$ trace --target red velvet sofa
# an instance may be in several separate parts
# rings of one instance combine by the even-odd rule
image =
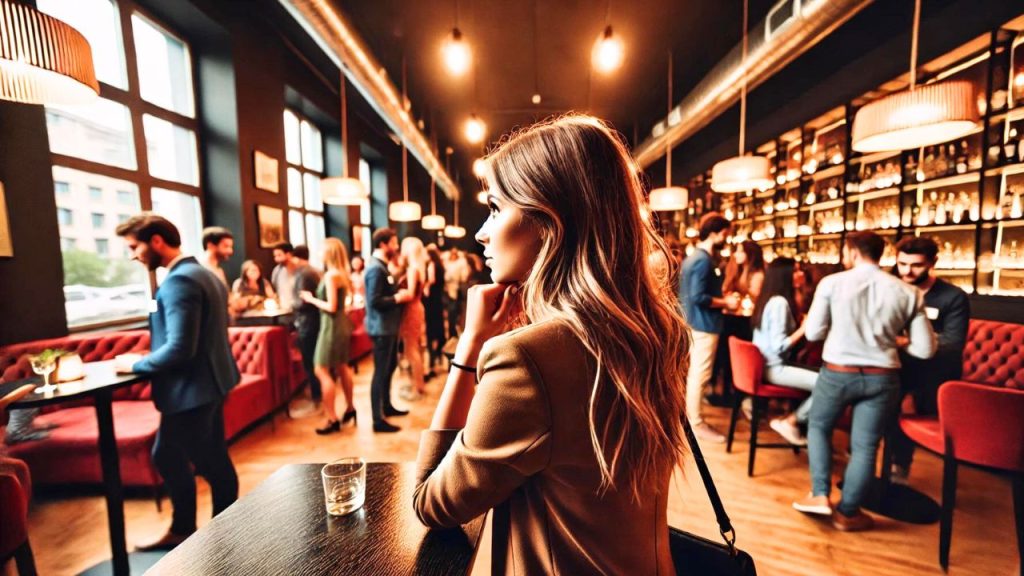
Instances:
[[[287,330],[276,327],[229,328],[229,335],[234,357],[241,373],[241,381],[226,399],[224,412],[225,434],[230,439],[286,402],[292,389],[289,371]],[[102,482],[101,466],[97,448],[98,432],[95,411],[89,400],[46,407],[37,422],[58,424],[47,439],[17,444],[6,448],[9,454],[28,463],[35,484],[93,484]],[[116,391],[113,407],[114,422],[123,483],[127,486],[159,486],[161,482],[150,456],[159,421],[159,415],[150,399],[149,383],[141,383]],[[144,351],[149,349],[149,331],[138,330],[72,336],[0,347],[0,381],[10,381],[33,376],[27,356],[50,347],[79,353],[84,362],[109,360],[122,353]]]

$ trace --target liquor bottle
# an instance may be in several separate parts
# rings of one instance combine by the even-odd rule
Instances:
[[[913,209],[915,208],[908,204],[904,206],[902,215],[901,220],[901,225],[904,227],[908,227],[912,226],[913,222]]]
[[[1003,147],[1003,163],[1011,163],[1016,162],[1018,150],[1018,134],[1016,128],[1012,128],[1009,133],[1009,135]]]
[[[968,149],[966,140],[961,140],[959,149],[956,160],[955,172],[958,174],[966,173],[968,169]]]
[[[969,203],[969,216],[971,221],[976,222],[980,219],[980,197],[978,191],[973,191],[970,196]]]
[[[948,167],[948,163],[945,146],[939,146],[939,153],[932,172],[928,176],[931,178],[941,177],[946,174]]]
[[[989,147],[987,152],[988,160],[988,165],[991,167],[998,166],[1003,163],[1002,156],[1002,148],[999,142],[993,142]]]
[[[947,156],[948,162],[946,172],[947,176],[957,173],[957,167],[958,163],[957,152],[955,144],[951,143],[948,145]],[[966,165],[964,162],[964,167],[966,170]]]
[[[1018,138],[1017,147],[1017,155],[1016,162],[1020,163],[1024,163],[1024,134],[1019,134]]]
[[[921,170],[925,178],[918,178],[918,181],[933,177],[935,169],[936,157],[934,147],[928,147],[922,163]]]
[[[908,157],[905,173],[908,180],[915,178],[918,169],[917,158],[917,153],[911,153]]]
[[[1013,190],[1010,212],[1010,217],[1015,219],[1020,218],[1024,215],[1024,210],[1022,210],[1021,197],[1021,193],[1020,189]]]
[[[1009,251],[1009,256],[1015,266],[1016,265],[1018,256],[1017,247],[1017,240],[1012,240]]]
[[[946,224],[947,218],[947,206],[945,200],[941,200],[935,203],[936,209],[935,213],[934,224],[938,225],[942,225]]]
[[[806,195],[804,203],[809,206],[814,204],[817,200],[815,190],[815,184],[809,187],[807,195]]]

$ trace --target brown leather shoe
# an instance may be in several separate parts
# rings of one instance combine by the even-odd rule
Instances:
[[[148,551],[165,550],[171,550],[188,538],[190,535],[181,535],[169,531],[163,536],[157,540],[148,544],[137,545],[135,550],[144,552]]]
[[[860,509],[852,516],[848,516],[842,513],[838,510],[834,510],[831,517],[833,526],[837,530],[845,532],[853,532],[869,530],[874,527],[874,520]]]

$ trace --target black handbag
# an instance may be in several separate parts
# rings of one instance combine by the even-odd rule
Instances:
[[[685,433],[699,472],[715,513],[724,544],[712,541],[669,526],[669,546],[677,576],[757,576],[753,559],[749,554],[735,547],[736,535],[716,488],[714,482],[689,423],[684,416],[682,420]]]

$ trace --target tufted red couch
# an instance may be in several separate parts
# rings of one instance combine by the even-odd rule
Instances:
[[[286,401],[289,384],[287,333],[283,327],[229,328],[230,344],[242,378],[224,402],[225,435],[230,439]],[[36,484],[100,483],[102,476],[97,448],[98,432],[94,408],[88,399],[75,403],[67,403],[46,407],[38,422],[58,424],[46,440],[18,444],[7,448],[10,455],[28,462]],[[149,383],[141,383],[116,391],[113,411],[122,479],[126,486],[158,486],[161,482],[150,456],[160,417],[150,400]],[[146,351],[149,347],[149,332],[139,330],[72,336],[0,347],[0,382],[33,376],[27,356],[47,348],[58,348],[78,353],[85,362],[109,360],[122,353]]]
[[[1024,325],[985,320],[977,320],[971,319],[969,327],[967,341],[963,355],[963,375],[961,380],[973,383],[1016,389],[1024,389]]]

